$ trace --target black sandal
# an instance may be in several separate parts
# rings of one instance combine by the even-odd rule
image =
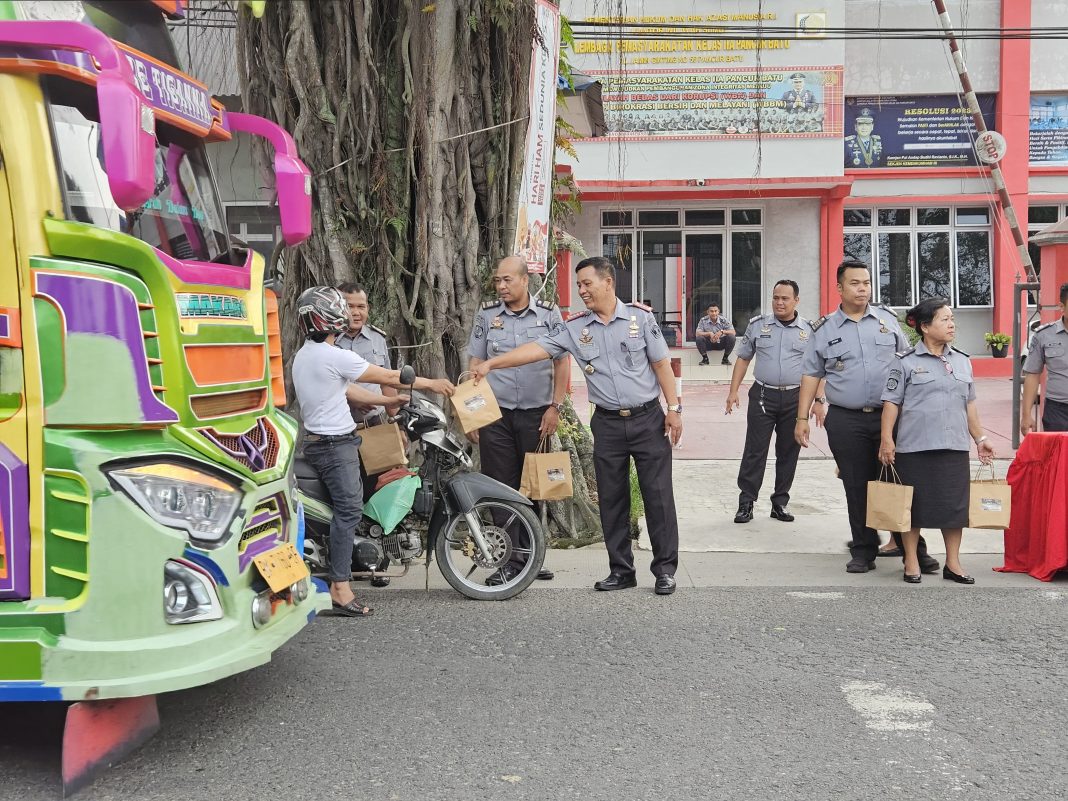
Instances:
[[[343,605],[336,602],[332,602],[332,607],[334,616],[349,617],[365,617],[373,615],[374,609],[361,604],[355,599]]]

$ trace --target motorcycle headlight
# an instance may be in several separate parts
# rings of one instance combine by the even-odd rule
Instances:
[[[121,490],[154,520],[168,527],[187,531],[192,539],[210,545],[221,544],[238,509],[242,496],[240,490],[213,475],[182,465],[171,463],[156,463],[112,470],[107,473]]]

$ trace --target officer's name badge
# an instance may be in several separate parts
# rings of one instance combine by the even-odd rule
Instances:
[[[579,344],[586,345],[592,344],[593,339],[588,328],[582,330],[581,335],[579,339]]]
[[[495,316],[491,323],[491,328],[498,329],[503,329],[503,323],[500,316]]]

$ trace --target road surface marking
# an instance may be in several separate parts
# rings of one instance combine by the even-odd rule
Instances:
[[[931,730],[934,706],[921,696],[902,689],[889,687],[883,683],[853,681],[841,685],[847,701],[864,719],[868,728],[878,731],[927,731]]]

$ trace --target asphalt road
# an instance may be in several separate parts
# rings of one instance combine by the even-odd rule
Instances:
[[[416,592],[392,588],[375,595],[378,612],[369,620],[320,619],[278,653],[272,664],[219,683],[159,698],[163,729],[149,744],[76,797],[89,801],[108,799],[449,799],[600,799],[1061,798],[1068,755],[1068,587],[1063,583],[1004,588],[982,584],[966,589],[926,576],[924,586],[686,587],[670,598],[655,597],[647,587],[604,595],[583,589],[538,589],[505,604],[468,602],[450,591]],[[36,706],[0,707],[0,799],[58,799],[58,717]],[[11,729],[32,717],[34,733],[15,736]]]

